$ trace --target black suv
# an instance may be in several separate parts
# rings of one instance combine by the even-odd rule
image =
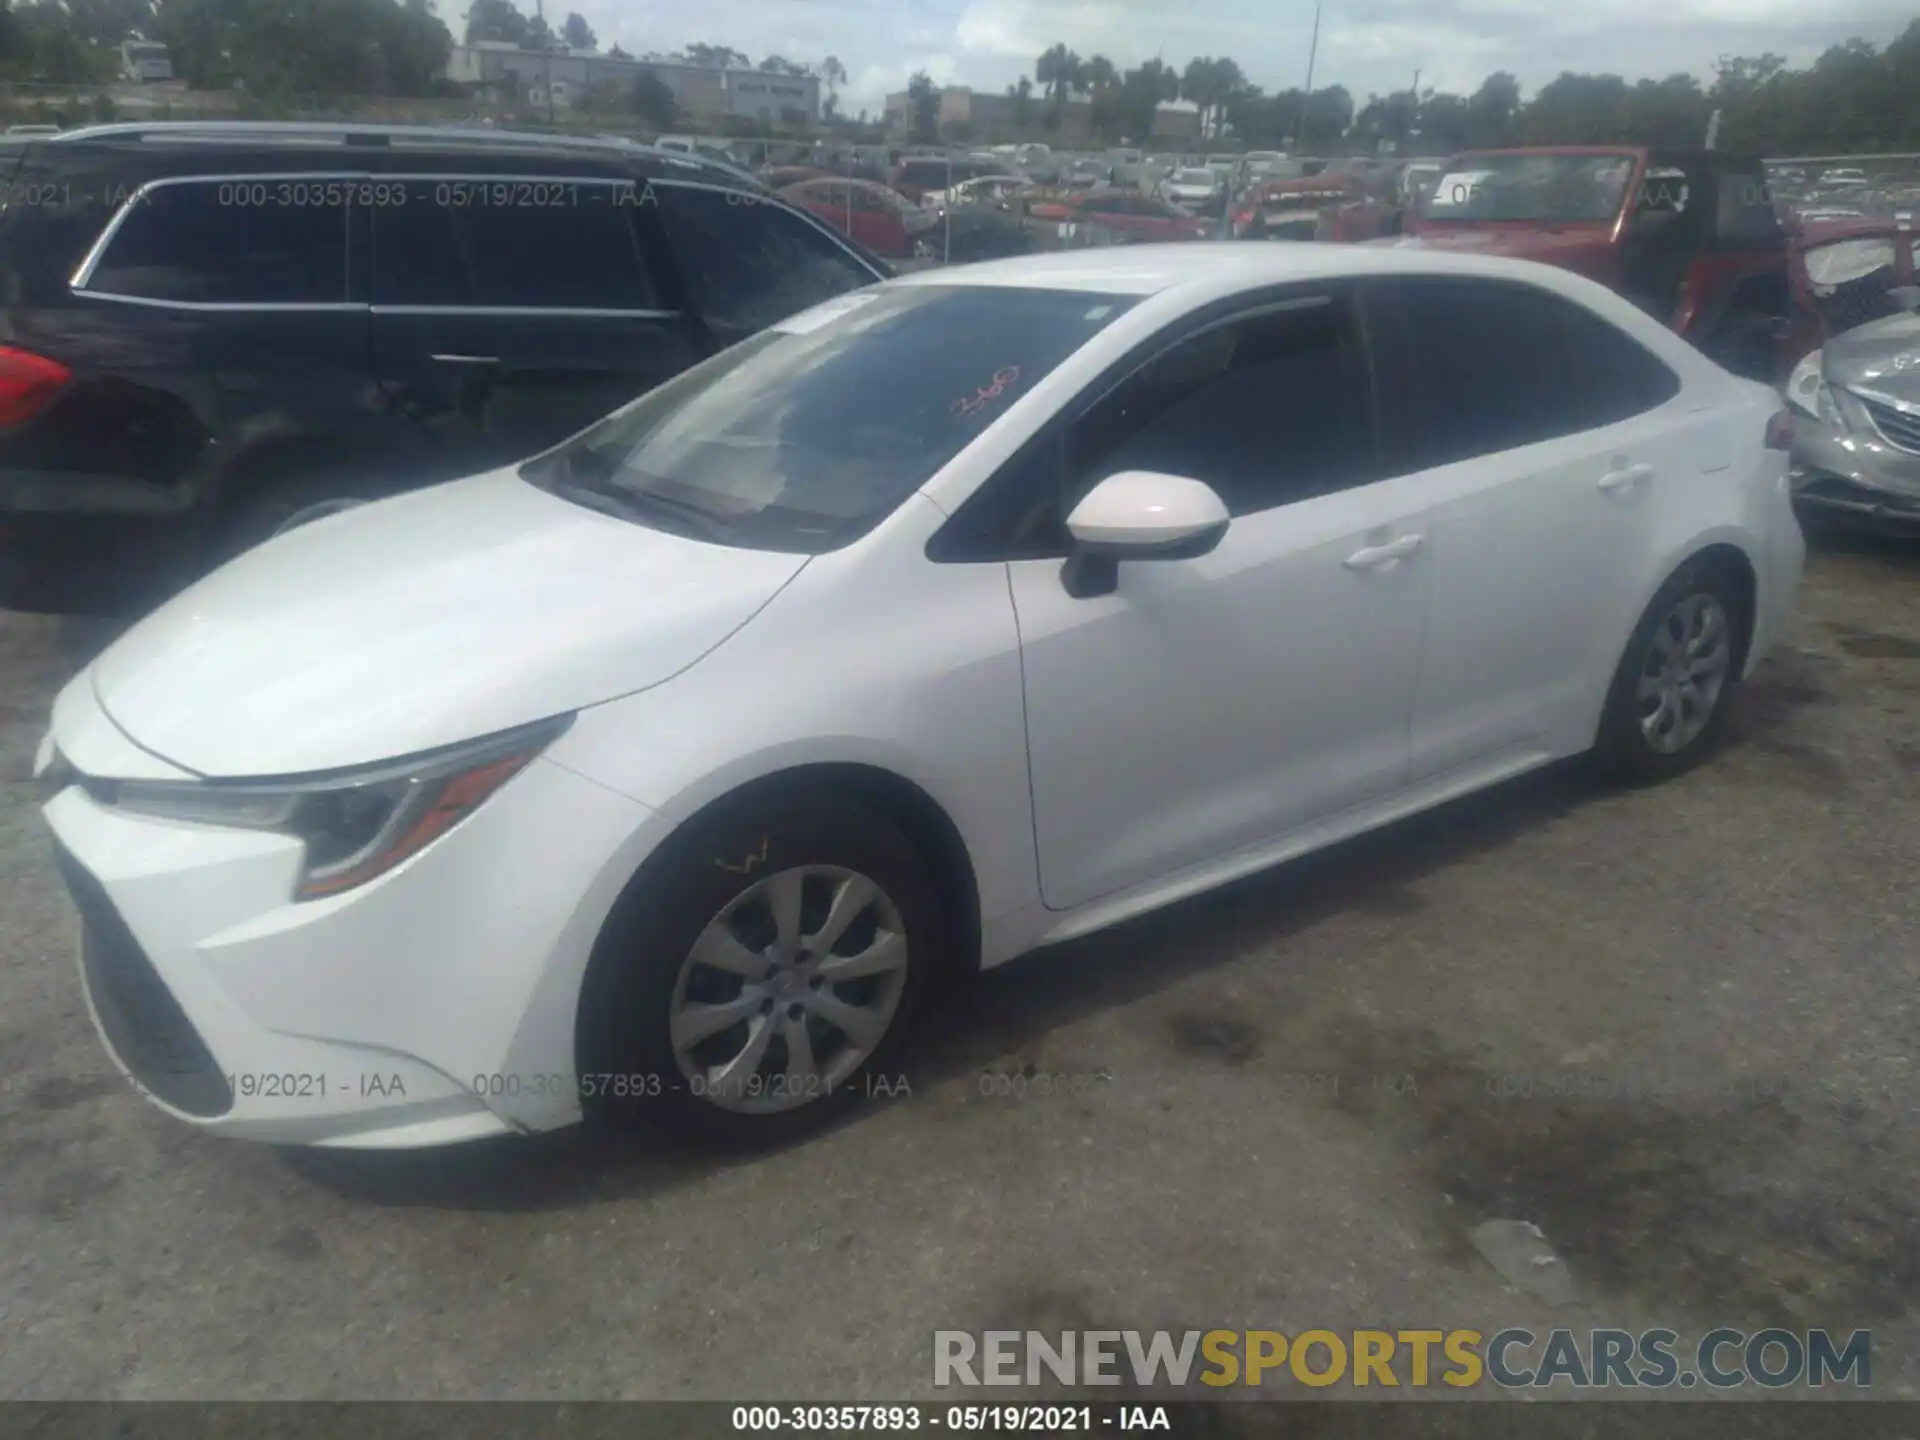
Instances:
[[[0,607],[59,613],[121,613],[163,596],[274,530],[365,499],[510,463],[543,450],[720,348],[818,301],[883,278],[887,268],[806,215],[749,189],[737,172],[630,144],[494,132],[339,125],[112,125],[0,146]]]

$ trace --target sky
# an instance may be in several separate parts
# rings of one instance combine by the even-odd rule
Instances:
[[[814,63],[834,54],[848,71],[841,113],[881,112],[884,94],[903,89],[911,73],[923,69],[937,82],[1000,91],[1031,70],[1040,51],[1059,40],[1083,56],[1103,53],[1124,69],[1157,54],[1178,68],[1196,55],[1229,55],[1268,92],[1304,83],[1315,0],[897,0],[545,0],[551,24],[576,8],[594,28],[603,49],[617,43],[629,52],[672,51],[692,42],[730,45],[758,61],[770,53]],[[1468,93],[1495,69],[1513,72],[1529,94],[1563,70],[1618,73],[1631,80],[1688,71],[1709,80],[1718,56],[1774,51],[1798,66],[1854,35],[1884,45],[1916,16],[1911,0],[1839,0],[1825,4],[1768,0],[1325,0],[1314,85],[1345,84],[1359,102],[1412,85]]]

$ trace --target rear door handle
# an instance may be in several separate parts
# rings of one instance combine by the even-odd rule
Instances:
[[[1344,562],[1347,568],[1355,570],[1372,570],[1389,566],[1401,559],[1414,554],[1423,545],[1423,535],[1411,534],[1382,545],[1364,548],[1349,556]]]
[[[489,356],[441,353],[432,355],[431,359],[437,363],[453,365],[494,366],[501,363],[498,357]]]
[[[1617,468],[1603,475],[1598,482],[1598,489],[1609,493],[1630,490],[1651,476],[1653,467],[1644,463],[1636,463]]]

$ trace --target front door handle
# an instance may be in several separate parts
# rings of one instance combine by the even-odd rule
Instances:
[[[453,365],[486,366],[496,366],[501,363],[498,357],[477,355],[443,353],[431,355],[431,359],[437,363]]]
[[[1349,556],[1344,563],[1350,570],[1372,570],[1387,567],[1419,550],[1423,542],[1423,535],[1411,534],[1382,545],[1364,548]]]
[[[1614,469],[1602,476],[1598,482],[1598,488],[1609,493],[1630,490],[1652,475],[1652,467],[1644,463],[1636,463]]]

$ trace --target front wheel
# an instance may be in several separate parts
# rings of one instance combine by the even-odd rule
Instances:
[[[1655,596],[1630,639],[1609,692],[1592,758],[1605,773],[1630,782],[1649,782],[1676,776],[1705,757],[1722,732],[1739,675],[1746,619],[1743,595],[1724,568],[1695,560],[1674,573]]]
[[[760,804],[702,823],[675,843],[671,856],[636,879],[597,944],[581,1014],[583,1100],[590,1115],[653,1121],[692,1140],[751,1146],[777,1144],[817,1129],[865,1098],[898,1092],[897,1058],[926,978],[939,964],[946,940],[937,892],[923,862],[895,826],[860,805],[810,794]]]

